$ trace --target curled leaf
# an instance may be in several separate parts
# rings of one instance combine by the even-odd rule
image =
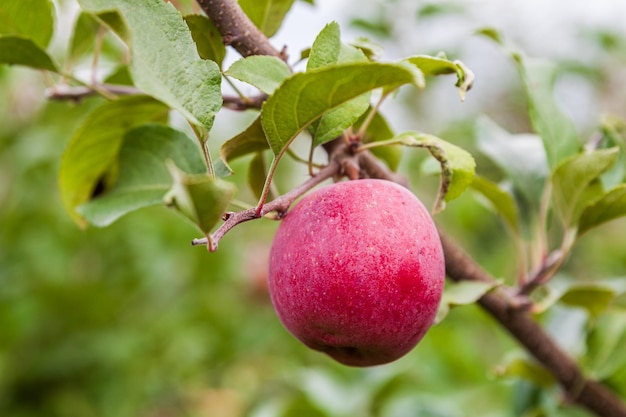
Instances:
[[[381,142],[389,144],[396,143],[408,146],[426,148],[439,163],[441,167],[441,178],[439,192],[433,210],[434,213],[440,212],[445,206],[445,202],[458,197],[472,184],[475,174],[475,162],[471,154],[461,148],[433,135],[416,132],[405,132],[390,140]]]
[[[457,74],[457,81],[456,85],[459,89],[459,96],[463,102],[466,94],[472,87],[475,77],[474,73],[460,61],[451,61],[443,57],[437,57],[425,55],[420,55],[408,58],[405,60],[414,65],[421,70],[425,77],[450,74]]]

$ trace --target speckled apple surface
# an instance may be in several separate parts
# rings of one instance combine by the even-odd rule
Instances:
[[[442,294],[445,275],[444,258],[438,233],[427,209],[409,190],[389,181],[365,179],[338,183],[318,189],[307,195],[287,213],[276,233],[270,255],[269,288],[275,310],[286,329],[310,348],[326,353],[341,363],[352,366],[372,366],[394,361],[409,352],[422,338],[434,320]]]

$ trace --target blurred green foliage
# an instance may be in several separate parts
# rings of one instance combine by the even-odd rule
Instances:
[[[271,307],[265,283],[267,254],[276,223],[264,219],[238,226],[220,244],[219,252],[212,254],[188,244],[199,233],[179,215],[163,207],[138,211],[103,229],[79,229],[62,208],[57,181],[61,154],[73,132],[101,99],[91,97],[80,103],[45,101],[42,76],[30,70],[0,67],[0,380],[0,415],[15,417],[151,417],[198,416],[373,417],[542,416],[575,417],[589,415],[564,403],[549,379],[521,379],[535,365],[495,322],[476,306],[457,307],[406,357],[389,365],[368,369],[346,368],[301,345],[282,328]],[[625,299],[612,312],[590,321],[583,309],[561,306],[539,316],[554,337],[582,360],[587,370],[626,397],[626,362],[623,353]],[[498,217],[470,191],[438,215],[438,222],[496,277],[511,280],[515,276],[514,245]],[[563,271],[569,278],[583,280],[623,276],[626,263],[624,222],[618,221],[601,227],[583,238]],[[501,173],[478,153],[471,118],[438,127],[440,136],[474,151],[482,174],[496,179]],[[438,179],[424,175],[420,151],[406,151],[399,170],[409,175],[418,194],[427,202],[435,197]],[[512,83],[502,94],[516,111],[507,116],[511,125],[524,126],[528,123],[523,101],[513,94],[520,86]],[[596,34],[609,55],[623,61],[625,38],[612,33]],[[305,178],[305,168],[289,163],[279,169],[278,185],[286,188],[294,177]],[[365,19],[373,31],[389,34],[385,15],[379,21]],[[601,61],[588,78],[598,84],[607,79]],[[446,10],[423,7],[420,16],[436,17]],[[404,103],[415,113],[430,103],[418,102]],[[245,160],[233,163],[234,171],[245,171]],[[237,181],[242,194],[246,194],[244,180]]]

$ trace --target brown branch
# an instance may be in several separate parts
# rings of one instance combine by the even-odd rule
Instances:
[[[46,92],[46,97],[51,100],[66,100],[79,101],[87,97],[100,94],[116,96],[127,95],[142,94],[142,91],[133,86],[109,84],[101,84],[96,86],[74,86],[61,85],[49,88]]]
[[[585,377],[580,368],[531,317],[527,310],[520,308],[520,301],[503,288],[497,288],[481,298],[478,303],[491,315],[514,337],[550,372],[563,388],[570,400],[603,417],[626,417],[626,407],[618,396],[602,384]],[[243,56],[258,54],[280,56],[279,52],[270,45],[268,40],[249,20],[242,12],[234,0],[197,0],[209,17],[216,25],[225,40],[230,42]],[[445,233],[440,233],[445,256],[447,276],[453,281],[493,281],[492,277],[488,274],[466,253],[453,242]],[[404,180],[388,170],[384,165],[374,162],[375,158],[368,152],[357,156],[358,167],[371,177],[391,180],[406,184]],[[334,156],[343,151],[338,148],[348,146],[339,139],[323,146],[329,155],[331,162],[326,173],[330,176],[341,174],[342,165]],[[274,207],[270,201],[264,209],[270,211]],[[286,207],[282,204],[275,203],[279,207]],[[226,223],[235,221],[227,218]]]
[[[255,55],[269,55],[284,58],[284,54],[273,47],[265,35],[257,28],[234,0],[197,0],[198,3],[222,35],[224,43],[233,47],[244,57]]]
[[[231,110],[239,111],[243,111],[249,109],[260,109],[263,103],[267,99],[267,95],[262,94],[251,97],[245,97],[225,95],[223,97],[223,107],[227,108]]]
[[[585,377],[579,367],[531,317],[526,311],[514,307],[516,301],[503,289],[497,289],[480,298],[478,303],[488,312],[536,358],[555,378],[566,392],[569,400],[579,404],[600,416],[607,417],[626,417],[626,406],[615,394],[602,384]],[[443,233],[440,233],[445,255],[447,276],[454,281],[493,281],[492,277],[487,274],[474,260]]]

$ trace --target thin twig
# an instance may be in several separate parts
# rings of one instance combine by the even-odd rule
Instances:
[[[289,208],[296,199],[314,187],[327,179],[331,178],[339,172],[340,168],[338,163],[333,161],[323,168],[305,182],[283,195],[263,205],[260,212],[254,207],[243,211],[227,213],[226,220],[209,238],[200,238],[192,240],[192,245],[206,245],[211,252],[216,251],[219,242],[224,235],[237,225],[244,222],[262,217],[271,212],[277,212],[279,218],[283,217]]]
[[[245,97],[226,95],[223,96],[223,107],[227,108],[231,110],[239,111],[243,111],[249,109],[261,109],[263,102],[267,99],[267,95],[261,94],[256,96],[250,97]]]
[[[97,86],[75,86],[59,85],[47,89],[45,94],[48,99],[55,100],[68,100],[79,101],[87,97],[100,94],[104,91],[111,95],[117,96],[128,95],[142,94],[142,91],[135,87],[125,85],[105,84],[101,84]]]

